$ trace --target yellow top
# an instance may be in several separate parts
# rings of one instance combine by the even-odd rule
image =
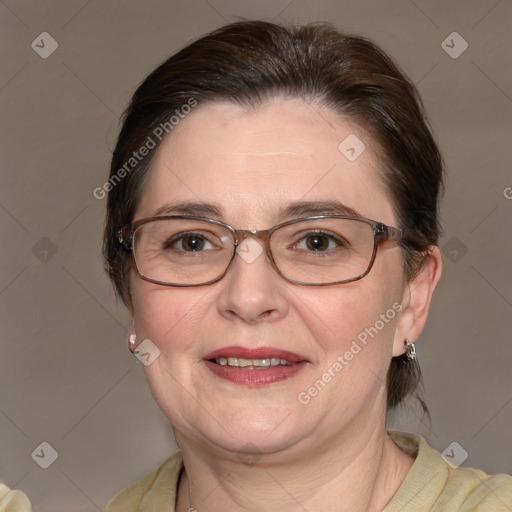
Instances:
[[[390,438],[405,451],[416,457],[414,464],[396,493],[383,512],[410,512],[414,511],[447,512],[512,512],[512,477],[507,475],[489,475],[480,470],[468,468],[454,468],[445,461],[439,452],[429,446],[421,436],[403,432],[389,431]],[[176,492],[179,476],[184,463],[180,451],[172,456],[159,468],[153,471],[118,495],[107,505],[106,512],[175,512]]]
[[[31,504],[27,496],[22,492],[18,490],[12,490],[4,484],[0,483],[0,512],[31,512],[32,508]]]

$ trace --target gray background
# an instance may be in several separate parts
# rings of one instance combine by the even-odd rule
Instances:
[[[257,2],[228,0],[150,1],[69,1],[4,0],[0,2],[1,52],[0,96],[2,127],[0,218],[2,237],[0,292],[2,323],[0,367],[0,481],[26,491],[38,512],[101,511],[110,497],[165,459],[175,448],[169,427],[152,400],[140,367],[127,351],[124,336],[130,318],[115,298],[101,266],[100,247],[105,201],[93,198],[93,189],[105,183],[119,118],[137,84],[160,62],[192,39],[237,17],[307,21],[329,20],[341,28],[373,38],[395,57],[420,89],[447,164],[449,180],[443,207],[445,269],[426,331],[417,346],[432,417],[431,429],[413,407],[391,423],[423,434],[440,452],[455,440],[469,453],[465,463],[492,472],[512,472],[512,372],[512,281],[510,268],[512,249],[512,181],[510,162],[512,95],[511,37],[512,5],[511,0],[419,1],[342,1],[268,0]],[[45,440],[59,453],[49,469],[42,469],[30,455]],[[30,45],[45,30],[58,42],[58,49],[44,60]],[[443,49],[442,42],[455,30],[470,44],[456,60]],[[461,50],[460,40],[448,40],[452,52]]]

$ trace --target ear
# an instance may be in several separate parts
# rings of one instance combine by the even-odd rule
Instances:
[[[417,275],[409,282],[405,285],[402,303],[403,308],[397,323],[393,348],[393,357],[403,354],[405,350],[404,345],[404,340],[408,339],[412,342],[416,342],[424,328],[428,315],[433,294],[441,276],[442,272],[442,259],[439,247],[435,246],[431,246],[428,253],[423,260],[422,266]]]

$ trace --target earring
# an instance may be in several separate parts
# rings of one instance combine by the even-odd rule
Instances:
[[[129,336],[128,343],[128,347],[131,353],[133,353],[135,348],[136,338],[136,334],[130,334]]]
[[[404,342],[405,351],[405,355],[407,358],[410,363],[416,359],[416,351],[414,343],[411,342],[407,339],[405,339]]]

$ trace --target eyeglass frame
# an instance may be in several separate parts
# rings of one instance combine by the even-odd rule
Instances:
[[[387,241],[401,241],[403,237],[402,230],[365,217],[348,215],[329,214],[303,217],[289,220],[278,224],[268,229],[262,230],[250,230],[236,229],[230,225],[218,220],[207,218],[185,215],[179,215],[161,216],[145,218],[125,225],[117,230],[117,240],[124,248],[130,252],[138,275],[142,279],[155,284],[176,287],[192,287],[209,285],[219,281],[226,275],[237,253],[240,242],[249,237],[262,240],[270,263],[277,274],[290,283],[305,286],[332,286],[357,281],[368,275],[374,264],[376,258],[378,246]],[[275,231],[285,226],[305,221],[322,219],[343,219],[360,221],[370,225],[373,229],[374,237],[372,255],[367,269],[356,277],[339,281],[326,283],[307,283],[290,279],[282,273],[274,260],[270,245],[270,238]],[[233,253],[223,273],[216,278],[203,283],[191,284],[167,283],[149,278],[141,274],[133,251],[133,238],[136,230],[141,226],[150,222],[168,220],[167,219],[201,221],[220,226],[226,228],[232,235],[234,240]]]

